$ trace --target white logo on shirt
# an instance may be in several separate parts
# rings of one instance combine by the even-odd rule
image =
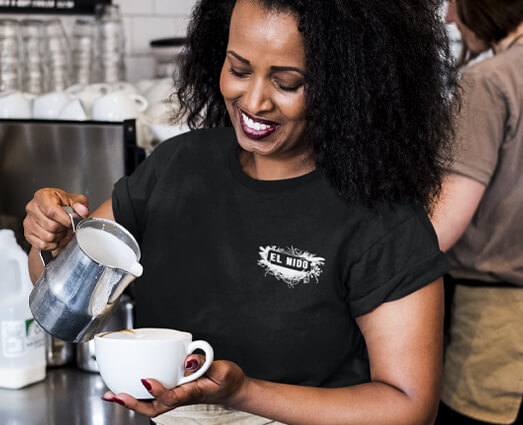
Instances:
[[[323,270],[322,267],[325,263],[325,259],[305,251],[292,247],[284,249],[274,246],[260,247],[258,265],[264,268],[266,274],[273,275],[276,279],[284,281],[291,288],[302,282],[307,284],[313,277],[318,284],[318,279]]]

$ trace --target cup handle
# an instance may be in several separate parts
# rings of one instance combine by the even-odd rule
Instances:
[[[98,93],[101,95],[105,95],[111,92],[112,90],[111,85],[107,83],[98,83],[98,85],[97,87],[99,88]]]
[[[136,105],[139,112],[143,112],[147,109],[148,105],[148,102],[146,98],[138,94],[132,93],[129,96],[132,98]]]
[[[80,83],[69,86],[65,91],[66,93],[75,97],[83,90],[84,90],[85,86],[82,84],[78,84]]]
[[[178,380],[177,386],[193,381],[197,379],[206,373],[214,359],[214,353],[213,349],[210,344],[205,341],[201,340],[191,342],[188,346],[188,355],[197,349],[201,349],[205,352],[206,358],[205,362],[199,370],[192,374],[187,376],[183,376]]]

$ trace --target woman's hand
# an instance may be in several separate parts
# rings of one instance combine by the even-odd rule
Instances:
[[[24,233],[27,240],[35,249],[42,250],[50,250],[54,251],[65,246],[72,237],[71,220],[67,213],[63,210],[62,206],[71,206],[81,217],[86,217],[89,211],[87,198],[83,195],[79,194],[72,194],[56,188],[44,188],[37,191],[31,201],[27,204],[26,209],[27,214],[24,220]]]
[[[150,417],[154,417],[180,406],[202,403],[219,404],[228,405],[232,399],[240,394],[242,387],[247,379],[240,367],[232,362],[219,360],[212,363],[206,374],[196,380],[168,390],[157,380],[144,378],[141,384],[156,398],[152,400],[138,400],[125,393],[115,394],[109,391],[104,394],[103,399],[107,401],[116,402],[132,410]],[[186,371],[195,372],[204,362],[204,356],[196,355],[191,355],[186,358]]]

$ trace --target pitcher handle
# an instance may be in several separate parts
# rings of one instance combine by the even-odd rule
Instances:
[[[73,232],[76,232],[76,228],[79,223],[79,222],[84,219],[79,215],[76,212],[71,206],[62,206],[65,211],[69,216],[71,220],[71,224]]]
[[[63,208],[69,216],[71,220],[71,225],[73,232],[76,232],[76,228],[79,223],[83,218],[79,215],[76,212],[71,206],[63,206]],[[51,251],[42,251],[41,249],[40,254],[41,261],[45,267],[48,263],[54,259],[54,257]]]

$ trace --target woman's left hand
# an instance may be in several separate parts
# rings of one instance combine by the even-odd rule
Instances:
[[[167,389],[157,380],[144,378],[141,383],[155,399],[149,400],[138,400],[127,394],[123,393],[115,394],[110,391],[106,392],[102,398],[107,401],[116,402],[132,410],[150,417],[154,417],[180,406],[202,403],[219,404],[227,405],[234,396],[238,395],[247,378],[239,366],[232,362],[219,360],[213,362],[206,373],[200,378],[172,389]],[[205,362],[205,357],[193,354],[186,358],[186,371],[195,372]]]

